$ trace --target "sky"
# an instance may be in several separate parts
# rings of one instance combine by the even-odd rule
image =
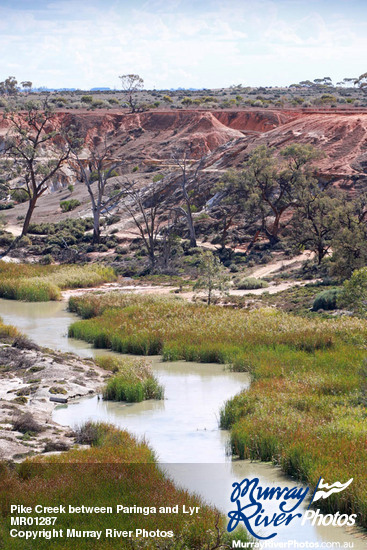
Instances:
[[[244,86],[283,86],[309,79],[331,77],[335,83],[346,77],[356,77],[367,71],[367,0],[362,0],[69,0],[0,0],[0,81],[11,75],[20,81],[31,80],[35,86],[89,88],[103,86],[119,89],[119,75],[134,73],[143,77],[147,89],[192,88],[217,88],[240,84]]]

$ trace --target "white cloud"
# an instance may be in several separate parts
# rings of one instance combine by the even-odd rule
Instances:
[[[211,87],[227,85],[240,81],[254,85],[285,84],[326,74],[339,80],[345,76],[358,74],[365,71],[366,23],[348,18],[347,2],[344,12],[338,0],[338,12],[327,17],[318,10],[318,1],[307,10],[305,1],[289,2],[282,0],[278,2],[251,0],[220,2],[207,0],[204,7],[194,2],[148,0],[140,5],[117,0],[107,6],[99,0],[89,2],[62,0],[31,9],[19,11],[0,7],[0,51],[2,62],[0,80],[13,73],[20,79],[32,79],[36,85],[92,87],[98,85],[119,86],[118,75],[130,72],[141,73],[148,87],[176,87],[180,86]],[[289,14],[284,8],[288,5],[294,10]]]

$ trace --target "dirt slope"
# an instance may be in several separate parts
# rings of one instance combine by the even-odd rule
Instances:
[[[240,139],[224,152],[214,152],[212,156],[212,163],[216,168],[221,169],[240,165],[246,158],[249,152],[259,145],[265,144],[279,149],[290,143],[310,144],[322,150],[326,157],[319,161],[320,173],[327,178],[342,180],[352,178],[357,180],[367,172],[367,113],[321,113],[299,113],[290,120],[270,130],[250,136],[245,136]]]
[[[311,144],[325,151],[325,158],[319,162],[320,172],[328,178],[341,180],[352,177],[356,180],[367,171],[367,111],[310,111],[255,109],[245,110],[167,110],[130,114],[119,111],[58,111],[56,115],[57,121],[60,125],[74,126],[85,139],[86,149],[107,142],[114,158],[122,158],[135,164],[170,163],[173,151],[177,148],[190,147],[192,158],[198,158],[209,154],[206,167],[215,171],[240,166],[252,149],[259,145],[264,144],[280,148],[292,142]],[[7,129],[9,121],[0,121],[0,142]]]

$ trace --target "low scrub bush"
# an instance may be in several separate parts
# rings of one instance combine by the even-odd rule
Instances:
[[[247,277],[238,283],[237,288],[241,290],[248,290],[255,289],[266,288],[269,286],[267,282],[261,279],[258,279],[254,277]]]
[[[81,204],[79,200],[75,199],[71,199],[69,200],[61,201],[60,203],[60,207],[63,213],[64,212],[68,212],[73,210],[79,206]]]
[[[330,289],[322,292],[316,295],[313,305],[312,310],[317,311],[321,309],[326,310],[333,310],[337,308],[337,303],[338,297],[342,291],[339,289]]]
[[[16,419],[13,424],[13,430],[18,431],[24,434],[27,433],[39,433],[43,430],[39,423],[34,419],[30,412],[23,414]]]

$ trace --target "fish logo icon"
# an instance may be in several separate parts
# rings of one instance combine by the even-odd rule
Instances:
[[[311,500],[310,505],[314,502],[321,499],[325,499],[329,497],[332,493],[338,493],[343,491],[353,482],[353,477],[345,483],[342,483],[338,481],[334,483],[329,485],[325,480],[320,477],[317,485],[314,492]]]

